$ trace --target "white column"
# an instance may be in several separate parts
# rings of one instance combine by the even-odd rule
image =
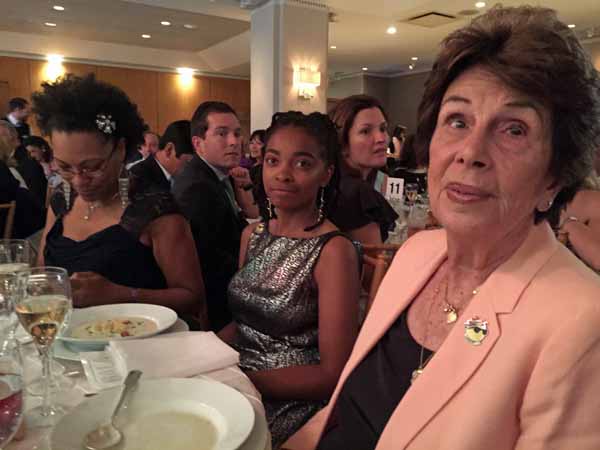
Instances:
[[[327,92],[328,17],[328,8],[322,1],[304,0],[270,0],[269,2],[253,11],[251,17],[251,130],[267,127],[270,123],[272,114],[279,111],[297,110],[307,113],[315,111],[326,112]],[[294,71],[301,68],[318,71],[321,76],[320,86],[315,89],[314,97],[310,99],[300,98],[297,89],[294,85]]]

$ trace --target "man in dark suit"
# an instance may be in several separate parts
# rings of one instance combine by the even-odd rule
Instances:
[[[30,107],[28,101],[23,98],[18,97],[10,99],[8,106],[8,113],[5,119],[15,127],[21,141],[25,138],[31,135],[29,126],[27,122],[30,112]]]
[[[28,237],[44,227],[45,219],[45,211],[38,202],[33,197],[29,190],[19,187],[19,183],[12,174],[6,164],[0,160],[0,203],[3,204],[16,201],[16,209],[11,238],[20,239],[24,239]],[[4,231],[7,216],[6,212],[0,212],[0,236]]]
[[[126,160],[126,168],[129,170],[136,164],[156,154],[158,150],[159,146],[159,135],[151,131],[146,131],[144,134],[144,143],[140,145],[137,151],[129,155]]]
[[[164,190],[170,191],[173,183],[173,178],[181,169],[187,161],[191,160],[194,152],[191,140],[190,120],[180,120],[170,124],[160,139],[157,152],[131,167],[130,171],[136,178],[136,182],[142,185],[142,189],[146,186],[152,185],[156,188]]]
[[[191,159],[176,177],[172,191],[180,207],[190,222],[202,268],[208,303],[208,316],[213,330],[219,330],[232,320],[227,304],[227,287],[231,278],[237,270],[241,233],[247,223],[236,201],[232,178],[228,172],[239,165],[241,154],[241,132],[239,120],[235,112],[229,105],[219,102],[204,102],[196,110],[191,121],[191,138],[195,153]]]
[[[42,166],[36,161],[29,157],[27,150],[21,144],[15,127],[9,122],[4,120],[0,120],[0,137],[9,148],[13,149],[12,156],[17,164],[16,169],[26,184],[28,189],[43,208],[44,207],[47,190],[47,180]]]

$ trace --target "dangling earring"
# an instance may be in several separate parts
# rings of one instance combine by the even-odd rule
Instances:
[[[269,219],[273,219],[275,216],[274,212],[274,208],[270,199],[271,198],[267,198],[267,204]]]
[[[71,193],[71,187],[70,183],[66,180],[63,179],[62,188],[65,201],[65,207],[66,211],[70,211]]]
[[[124,166],[119,176],[118,181],[118,191],[121,203],[122,208],[124,209],[128,206],[129,202],[129,191],[130,183],[129,176]]]
[[[325,187],[320,188],[320,194],[318,210],[318,216],[317,223],[320,223],[324,220],[325,216],[324,212],[325,202]]]

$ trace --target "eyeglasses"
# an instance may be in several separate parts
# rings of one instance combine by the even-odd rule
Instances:
[[[101,176],[104,172],[110,160],[115,153],[117,147],[117,143],[116,141],[110,153],[107,157],[91,166],[85,166],[78,169],[72,167],[64,168],[57,164],[57,169],[59,173],[63,178],[68,180],[73,178],[78,175],[89,178],[93,178]]]

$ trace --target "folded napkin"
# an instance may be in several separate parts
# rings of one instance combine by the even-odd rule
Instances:
[[[221,340],[212,332],[180,332],[147,339],[115,341],[111,341],[107,349],[117,364],[123,368],[125,373],[133,369],[141,370],[145,378],[178,377],[188,377],[238,364],[240,354]]]

